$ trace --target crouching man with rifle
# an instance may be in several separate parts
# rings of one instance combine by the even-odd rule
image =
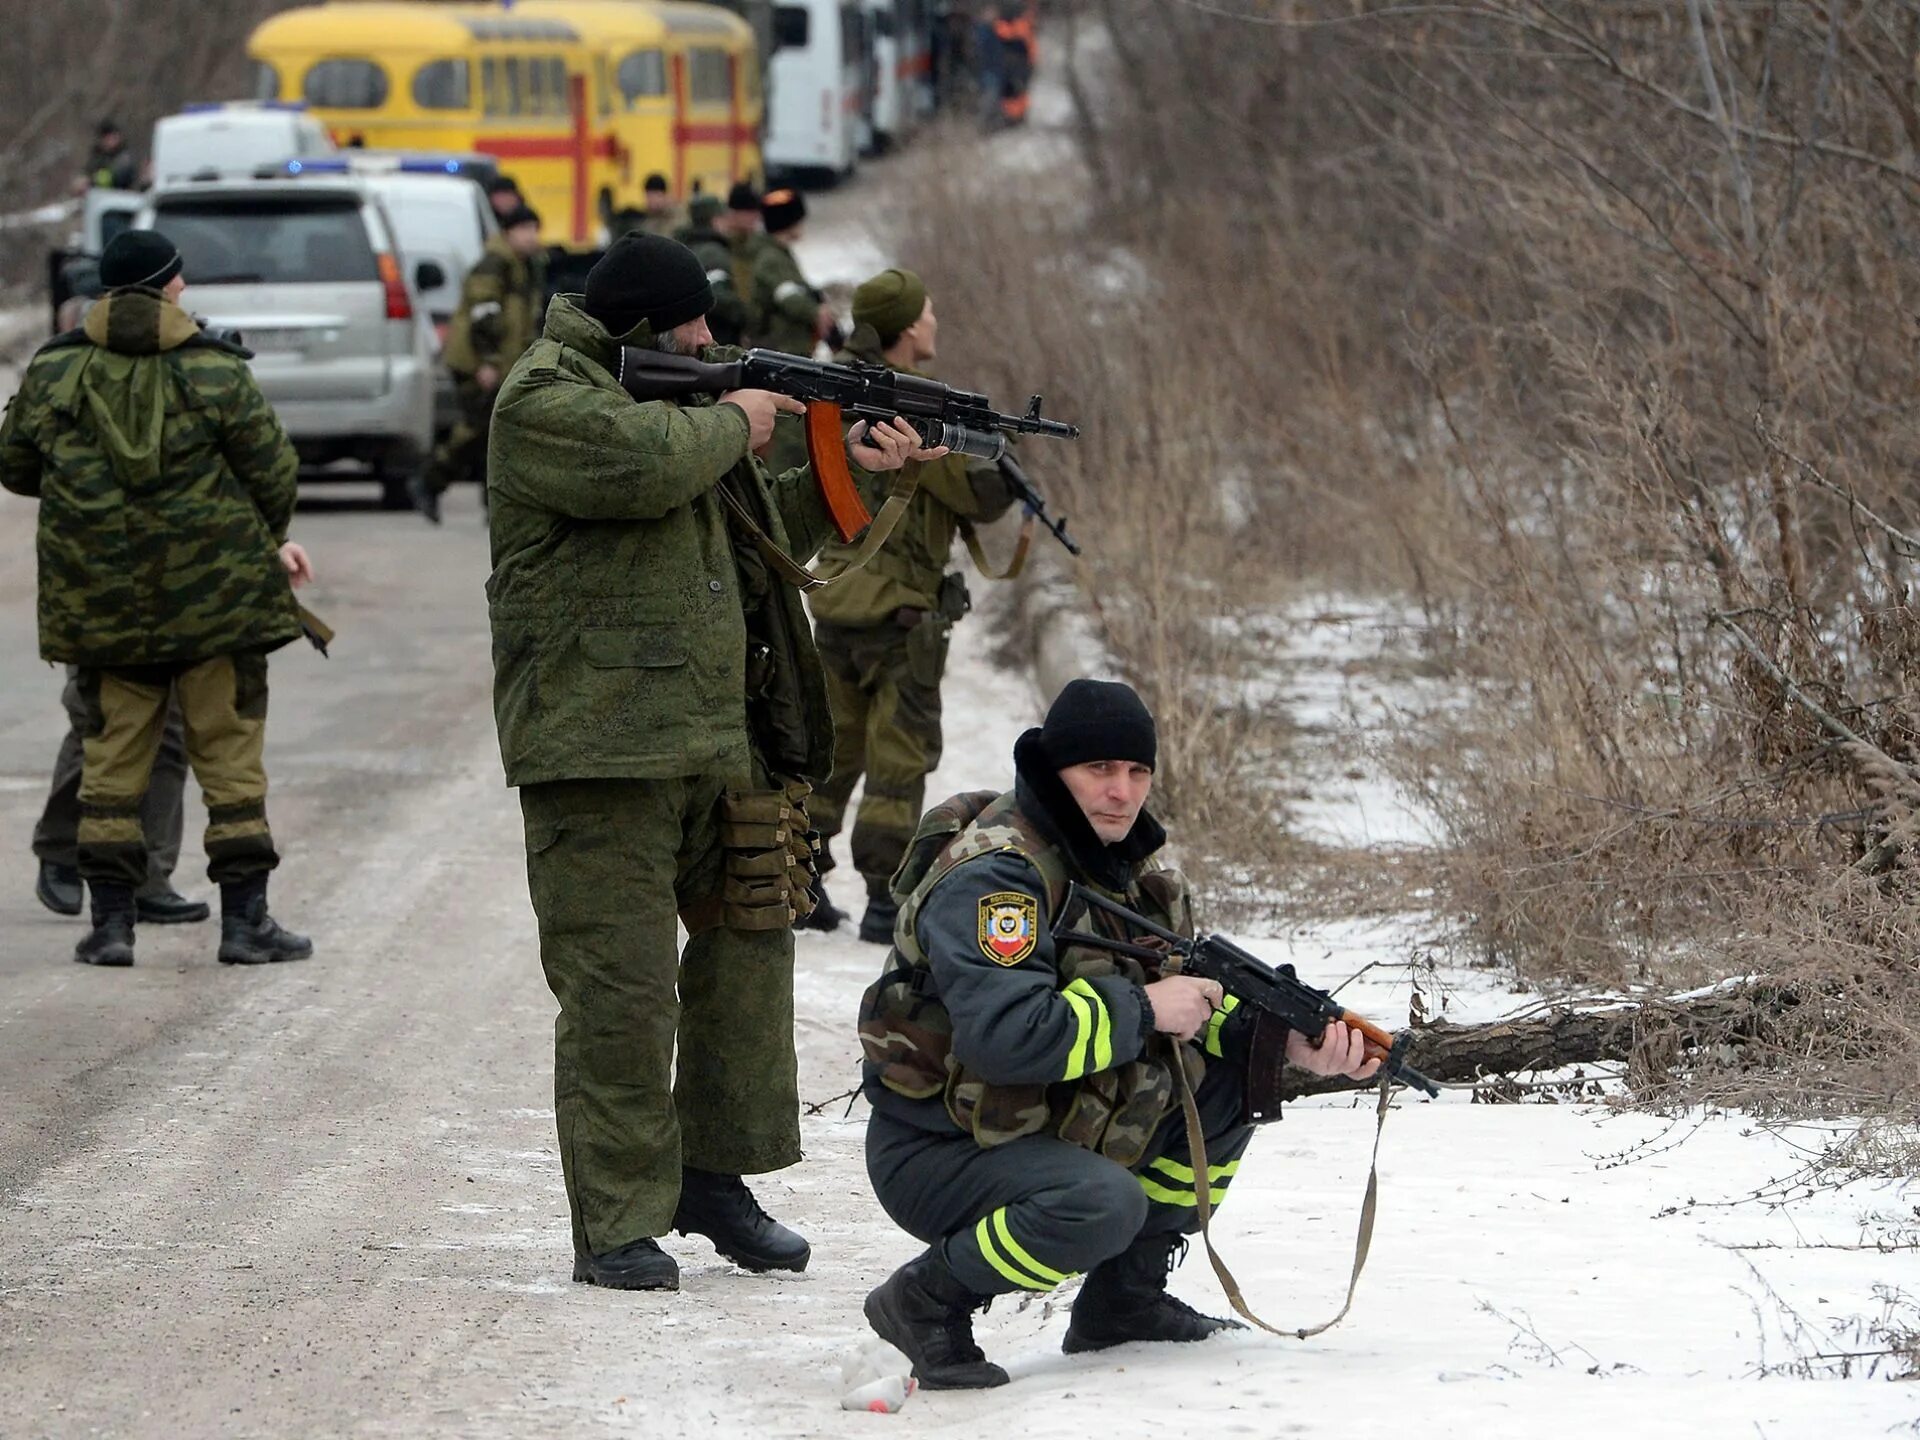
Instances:
[[[1076,679],[1015,746],[1015,789],[954,796],[925,815],[893,883],[900,909],[885,971],[864,994],[860,1022],[865,1092],[873,1108],[866,1145],[869,1175],[884,1209],[929,1248],[868,1295],[864,1312],[876,1332],[905,1353],[927,1388],[996,1387],[1009,1379],[973,1342],[970,1314],[998,1293],[1049,1291],[1073,1274],[1086,1274],[1063,1343],[1070,1354],[1135,1341],[1198,1341],[1238,1323],[1205,1317],[1166,1293],[1168,1276],[1189,1235],[1228,1191],[1257,1121],[1277,1118],[1285,1066],[1324,1076],[1371,1077],[1382,1063],[1353,1024],[1288,1024],[1268,993],[1239,1002],[1214,975],[1173,973],[1193,926],[1184,881],[1152,862],[1166,834],[1145,808],[1157,755],[1155,722],[1126,685]]]

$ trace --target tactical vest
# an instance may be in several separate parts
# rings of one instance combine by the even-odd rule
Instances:
[[[952,796],[925,814],[890,886],[900,908],[886,970],[863,994],[859,1030],[863,1052],[887,1090],[918,1101],[940,1096],[951,1119],[984,1147],[1045,1132],[1129,1166],[1137,1164],[1175,1097],[1171,1060],[1177,1052],[1197,1085],[1204,1064],[1197,1052],[1156,1035],[1138,1060],[1075,1080],[1047,1084],[993,1085],[967,1068],[952,1054],[953,1022],[935,988],[931,964],[916,938],[917,918],[932,891],[960,865],[987,854],[1012,850],[1027,859],[1041,873],[1050,921],[1058,922],[1071,878],[1068,857],[1018,810],[1014,794],[979,791]],[[1192,933],[1191,909],[1184,879],[1172,870],[1154,869],[1137,875],[1124,892],[1105,892],[1171,930]],[[1056,989],[1065,990],[1075,979],[1120,975],[1142,986],[1155,978],[1138,960],[1081,947],[1067,947],[1056,953]],[[1133,939],[1103,913],[1084,911],[1069,917],[1074,928]]]

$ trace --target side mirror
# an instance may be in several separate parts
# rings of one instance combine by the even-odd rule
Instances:
[[[418,288],[423,291],[436,290],[447,284],[449,278],[443,267],[435,261],[428,260],[419,262],[415,270],[415,281]]]

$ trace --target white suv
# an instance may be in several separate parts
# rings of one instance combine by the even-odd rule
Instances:
[[[356,461],[381,482],[386,505],[405,507],[407,480],[425,465],[433,445],[436,345],[427,315],[385,207],[363,181],[300,179],[214,181],[168,185],[152,193],[138,223],[163,232],[183,254],[187,307],[217,328],[235,329],[255,356],[252,369],[308,467]],[[353,478],[333,472],[308,478]]]

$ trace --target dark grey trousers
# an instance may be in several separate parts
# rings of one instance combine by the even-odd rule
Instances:
[[[148,851],[148,873],[143,892],[165,889],[175,868],[182,843],[185,781],[188,771],[181,714],[177,698],[171,701],[152,777],[141,806],[141,821]],[[32,850],[39,860],[77,868],[77,841],[80,817],[79,799],[87,709],[75,669],[70,667],[61,699],[70,721],[56,758],[49,797],[33,835]]]
[[[867,1139],[868,1172],[877,1197],[891,1218],[910,1234],[939,1250],[956,1277],[977,1295],[1046,1290],[1122,1252],[1141,1236],[1193,1233],[1198,1227],[1195,1186],[1182,1111],[1177,1107],[1164,1121],[1135,1170],[1051,1136],[1033,1136],[986,1148],[968,1136],[933,1133],[877,1110],[870,1117]],[[1197,1093],[1211,1179],[1210,1198],[1216,1206],[1222,1201],[1254,1131],[1242,1121],[1244,1068],[1215,1061]]]

